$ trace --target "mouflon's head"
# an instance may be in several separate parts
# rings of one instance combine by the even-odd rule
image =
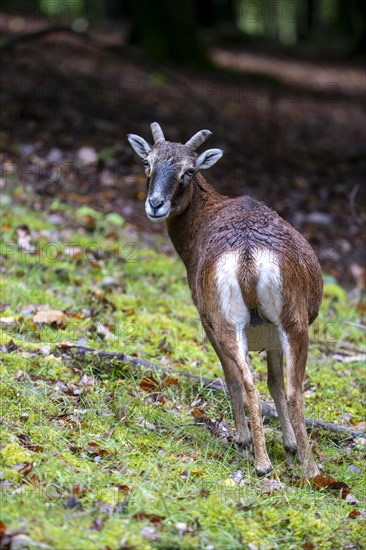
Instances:
[[[205,129],[198,132],[184,144],[166,141],[159,123],[155,122],[150,125],[155,144],[151,145],[143,138],[134,134],[128,134],[128,140],[135,151],[143,160],[147,181],[147,196],[145,204],[145,210],[149,219],[153,221],[163,221],[172,216],[183,212],[190,202],[192,195],[195,176],[198,171],[209,168],[219,160],[224,152],[220,149],[210,149],[198,155],[195,150],[212,134],[209,130]]]

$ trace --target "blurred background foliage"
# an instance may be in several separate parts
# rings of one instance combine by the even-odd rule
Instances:
[[[222,42],[226,45],[260,43],[265,47],[292,49],[306,54],[348,57],[366,52],[366,3],[362,0],[186,0],[182,2],[174,0],[66,0],[3,0],[0,4],[3,12],[42,16],[52,23],[71,21],[75,30],[86,30],[90,24],[109,22],[125,25],[127,42],[140,47],[151,57],[160,60],[202,65],[208,64],[207,47],[211,41]]]

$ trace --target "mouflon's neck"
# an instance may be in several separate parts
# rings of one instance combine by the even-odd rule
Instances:
[[[177,252],[187,268],[198,263],[200,252],[200,237],[203,228],[207,225],[213,212],[227,198],[216,191],[213,188],[199,172],[195,177],[193,183],[192,199],[185,210],[179,214],[167,220],[167,227],[169,236]]]

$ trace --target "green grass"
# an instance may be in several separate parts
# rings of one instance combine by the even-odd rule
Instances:
[[[203,333],[196,310],[192,304],[183,267],[178,259],[143,247],[128,232],[121,219],[84,209],[74,210],[56,201],[45,213],[34,210],[35,198],[22,199],[19,190],[6,196],[3,212],[0,289],[2,358],[0,367],[1,415],[0,475],[1,479],[1,519],[8,529],[22,529],[31,539],[58,549],[147,548],[363,548],[364,515],[352,519],[347,516],[353,508],[334,491],[316,491],[308,484],[291,484],[277,422],[265,424],[267,444],[277,477],[286,487],[269,491],[265,481],[254,477],[252,460],[242,457],[231,443],[195,424],[191,412],[193,402],[212,418],[225,420],[233,427],[229,398],[179,378],[170,385],[159,379],[156,387],[147,392],[139,385],[144,375],[136,370],[112,364],[98,365],[91,359],[72,357],[56,348],[62,342],[80,342],[93,348],[127,352],[171,368],[173,378],[181,370],[210,377],[223,376],[218,360]],[[332,357],[341,351],[343,342],[360,349],[364,344],[362,311],[333,280],[327,279],[322,311],[314,328],[305,385],[306,416],[343,424],[347,415],[355,426],[364,419],[363,387],[364,363],[343,363]],[[325,474],[347,483],[360,503],[359,510],[365,509],[363,467],[366,440],[314,429],[311,435],[313,447]],[[38,325],[32,318],[41,306],[64,312],[67,320],[60,325]],[[252,361],[263,400],[267,398],[264,357],[253,354]],[[18,226],[28,226],[35,251],[24,253],[17,247]],[[245,479],[239,486],[228,476],[241,467]],[[64,215],[64,221],[56,225],[49,213]]]

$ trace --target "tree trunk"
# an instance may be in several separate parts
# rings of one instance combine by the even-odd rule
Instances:
[[[191,65],[197,65],[204,66],[210,64],[204,48],[198,37],[198,25],[195,0],[188,0],[179,3],[172,0],[140,0],[132,3],[131,8],[131,16],[132,30],[130,42],[142,48],[148,56],[158,61],[174,62]]]

